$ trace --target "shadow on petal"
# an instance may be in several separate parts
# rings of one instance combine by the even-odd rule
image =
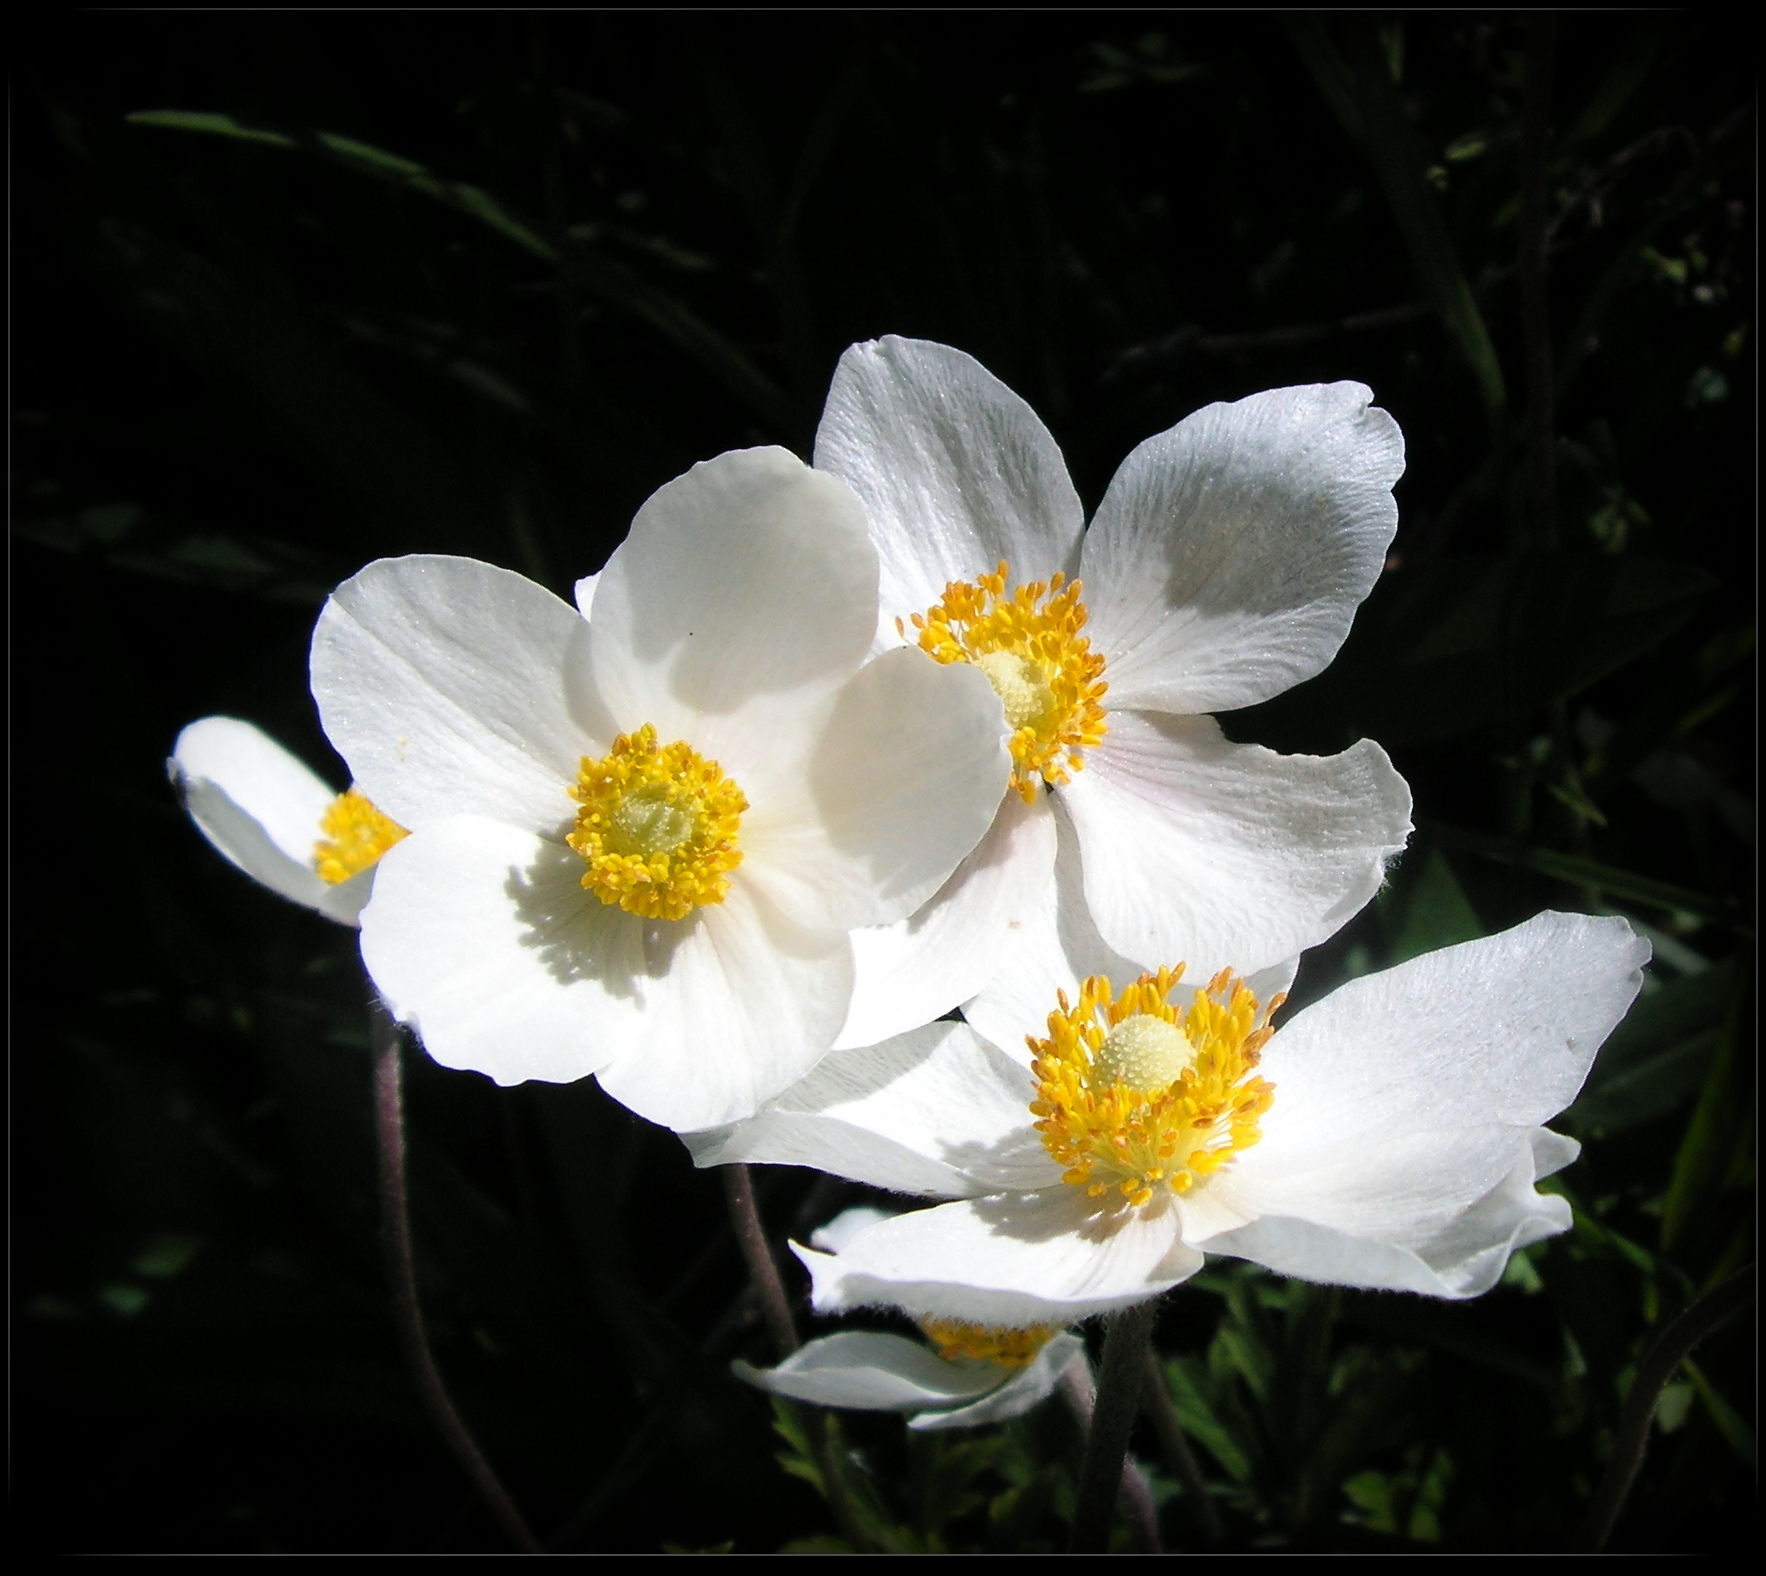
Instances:
[[[550,841],[525,869],[511,868],[504,888],[520,930],[520,945],[535,952],[547,971],[563,985],[592,980],[611,996],[630,999],[641,998],[645,981],[668,974],[675,953],[700,922],[697,913],[681,921],[647,921],[605,902],[582,885],[583,860],[568,847]]]
[[[939,1159],[982,1186],[1026,1193],[1051,1186],[1059,1179],[1059,1167],[1048,1154],[1039,1135],[1027,1122],[1023,1129],[988,1142],[939,1143]]]
[[[1078,1203],[1064,1186],[1060,1194],[1051,1189],[1025,1194],[1005,1194],[974,1199],[969,1206],[991,1232],[1026,1243],[1045,1243],[1073,1235],[1096,1245],[1111,1240],[1135,1214],[1126,1204],[1108,1197]]]

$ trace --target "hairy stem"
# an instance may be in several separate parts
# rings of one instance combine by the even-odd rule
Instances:
[[[791,1355],[801,1344],[783,1282],[760,1218],[748,1166],[737,1162],[721,1167],[732,1226],[762,1308],[764,1320],[780,1361]],[[864,1551],[873,1545],[865,1532],[845,1470],[844,1445],[837,1419],[831,1413],[807,1415],[796,1403],[781,1399],[779,1403],[794,1414],[816,1458],[832,1513],[845,1538],[855,1550]]]
[[[407,1363],[423,1403],[451,1451],[516,1548],[526,1553],[540,1553],[540,1546],[453,1405],[435,1362],[418,1298],[406,1171],[401,1056],[402,1030],[377,997],[370,1008],[383,1253],[394,1318]]]
[[[1143,1404],[1159,1438],[1162,1451],[1172,1475],[1183,1487],[1186,1497],[1194,1507],[1209,1544],[1217,1546],[1224,1540],[1224,1531],[1217,1508],[1206,1492],[1206,1486],[1197,1461],[1182,1427],[1157,1355],[1149,1344],[1146,1350],[1146,1372]]]
[[[1098,1390],[1081,1470],[1069,1550],[1078,1554],[1107,1551],[1112,1512],[1120,1490],[1129,1438],[1138,1407],[1150,1337],[1157,1309],[1156,1299],[1112,1314],[1108,1323]]]
[[[1159,1527],[1157,1509],[1148,1480],[1137,1464],[1131,1459],[1124,1462],[1119,1506],[1135,1529],[1141,1553],[1164,1553]],[[1095,1393],[1089,1366],[1081,1352],[1068,1365],[1061,1375],[1061,1389],[1084,1438],[1089,1438],[1095,1403]]]
[[[749,1274],[762,1306],[764,1320],[780,1361],[798,1350],[801,1344],[778,1267],[766,1238],[755,1201],[751,1176],[746,1164],[736,1163],[720,1167],[732,1223]]]
[[[1662,1332],[1641,1361],[1626,1397],[1607,1470],[1590,1506],[1576,1546],[1584,1552],[1598,1552],[1604,1549],[1642,1462],[1656,1405],[1665,1386],[1698,1342],[1753,1299],[1755,1266],[1751,1264],[1736,1272],[1688,1308]]]

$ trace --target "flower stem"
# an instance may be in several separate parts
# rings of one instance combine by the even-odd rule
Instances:
[[[753,1284],[760,1299],[764,1320],[780,1361],[789,1356],[801,1347],[787,1295],[758,1213],[750,1172],[745,1164],[735,1163],[721,1167],[732,1224]]]
[[[1753,1299],[1755,1268],[1751,1263],[1719,1284],[1676,1318],[1654,1342],[1639,1365],[1625,1400],[1607,1470],[1593,1500],[1576,1545],[1583,1552],[1602,1552],[1642,1462],[1656,1405],[1663,1389],[1698,1342]]]
[[[767,1329],[781,1361],[801,1346],[788,1298],[760,1218],[748,1166],[739,1162],[720,1167],[733,1228],[761,1305]],[[816,1459],[829,1506],[844,1537],[855,1551],[863,1552],[873,1548],[873,1541],[865,1531],[845,1469],[844,1446],[838,1421],[832,1414],[808,1415],[795,1403],[781,1398],[779,1404],[794,1415]]]
[[[395,1323],[414,1383],[429,1413],[455,1457],[512,1542],[523,1553],[540,1553],[540,1546],[452,1404],[434,1359],[418,1298],[406,1176],[401,1057],[402,1031],[377,997],[370,1007],[383,1252]]]
[[[1150,1338],[1157,1308],[1156,1299],[1113,1313],[1107,1326],[1100,1379],[1080,1477],[1069,1550],[1076,1553],[1106,1552],[1112,1513],[1120,1489],[1128,1443],[1139,1401]]]
[[[1224,1531],[1217,1508],[1207,1494],[1205,1482],[1173,1403],[1167,1380],[1150,1343],[1146,1350],[1146,1374],[1143,1398],[1146,1411],[1154,1426],[1169,1468],[1195,1509],[1209,1544],[1217,1546],[1224,1541]]]
[[[1164,1553],[1159,1529],[1157,1509],[1149,1482],[1137,1463],[1130,1459],[1124,1464],[1119,1504],[1134,1526],[1142,1553]],[[1084,1437],[1089,1438],[1095,1403],[1095,1393],[1088,1364],[1083,1353],[1078,1353],[1064,1371],[1060,1379],[1063,1393]]]

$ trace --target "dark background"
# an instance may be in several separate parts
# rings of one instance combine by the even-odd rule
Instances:
[[[176,809],[162,764],[181,725],[214,712],[252,719],[342,784],[304,689],[306,639],[326,589],[376,555],[454,550],[512,566],[560,591],[604,561],[642,498],[701,457],[765,441],[807,452],[832,367],[847,343],[892,331],[962,346],[1031,401],[1060,440],[1088,505],[1131,446],[1203,404],[1293,382],[1357,377],[1403,425],[1410,455],[1393,558],[1336,667],[1226,728],[1290,751],[1379,738],[1414,785],[1420,833],[1378,901],[1304,968],[1300,993],[1555,906],[1630,913],[1658,944],[1648,992],[1566,1120],[1588,1150],[1563,1179],[1579,1221],[1472,1306],[1313,1290],[1219,1265],[1170,1301],[1159,1345],[1236,1547],[1555,1548],[1571,1535],[1600,1472],[1631,1366],[1662,1323],[1752,1254],[1754,142],[1752,62],[1704,15],[1579,13],[1559,19],[1550,82],[1544,249],[1524,246],[1522,84],[1540,29],[1506,13],[1330,19],[1152,13],[790,16],[82,12],[36,23],[14,54],[14,1506],[22,1541],[67,1551],[495,1549],[499,1536],[421,1416],[392,1338],[376,1261],[363,990],[349,934],[261,892],[212,854]],[[778,1468],[764,1400],[726,1376],[729,1357],[764,1352],[712,1178],[589,1086],[504,1090],[410,1059],[418,1243],[438,1351],[463,1408],[541,1535],[577,1549],[776,1548],[831,1527],[811,1488]],[[1049,1407],[1010,1430],[908,1446],[888,1418],[852,1422],[898,1547],[1060,1547],[1075,1439]],[[1720,1548],[1752,1506],[1752,1350],[1740,1324],[1711,1339],[1671,1389],[1617,1547]],[[855,1193],[789,1170],[761,1179],[768,1220],[801,1235]],[[1550,265],[1543,323],[1522,308],[1527,257]],[[230,123],[129,124],[140,111],[202,112]],[[1180,1497],[1164,1513],[1180,1547],[1198,1525]]]

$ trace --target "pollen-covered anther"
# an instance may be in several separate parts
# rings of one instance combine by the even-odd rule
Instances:
[[[408,835],[408,831],[382,812],[353,786],[333,800],[321,820],[322,838],[314,845],[313,868],[327,884],[338,885],[376,864],[385,852]]]
[[[1018,1369],[1028,1366],[1042,1349],[1060,1331],[1054,1326],[1035,1326],[1020,1328],[998,1328],[934,1320],[921,1320],[920,1326],[942,1359],[949,1361],[988,1361],[1007,1368]]]
[[[648,723],[632,734],[618,736],[606,757],[583,759],[572,795],[581,807],[567,842],[588,865],[581,884],[605,902],[647,919],[679,920],[700,906],[724,901],[730,874],[742,861],[737,832],[748,802],[734,781],[683,741],[659,747],[654,728]]]
[[[970,582],[949,582],[938,605],[910,619],[920,646],[941,663],[969,662],[981,670],[1000,697],[1012,735],[1013,785],[1027,802],[1033,801],[1038,781],[1058,786],[1084,767],[1084,750],[1101,742],[1106,732],[1104,659],[1081,632],[1088,618],[1079,581],[1067,582],[1059,572],[1047,582],[1032,582],[1007,592],[1009,565],[1002,559],[995,573]]]
[[[1047,1151],[1063,1168],[1063,1179],[1101,1200],[1112,1193],[1136,1209],[1151,1202],[1161,1186],[1183,1194],[1259,1138],[1259,1119],[1273,1102],[1274,1087],[1253,1072],[1272,1033],[1268,1020],[1286,998],[1278,995],[1264,1009],[1243,982],[1224,970],[1182,1010],[1167,1000],[1183,974],[1181,966],[1141,976],[1115,997],[1109,980],[1095,975],[1084,982],[1075,1006],[1061,993],[1059,1009],[1048,1017],[1049,1038],[1029,1040],[1039,1096],[1030,1106]]]

